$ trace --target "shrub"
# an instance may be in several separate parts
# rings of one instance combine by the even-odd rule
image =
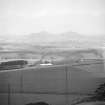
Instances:
[[[50,105],[48,103],[44,102],[37,102],[35,103],[29,103],[25,105]]]

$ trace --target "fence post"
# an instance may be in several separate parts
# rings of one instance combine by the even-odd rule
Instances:
[[[9,82],[8,85],[8,105],[11,105],[11,88]]]
[[[21,71],[20,83],[20,91],[22,94],[23,90],[23,72]]]
[[[69,105],[69,96],[68,91],[69,93],[68,87],[69,89],[68,84],[68,70],[66,66],[65,67],[65,91],[66,95],[65,96],[66,100],[65,98],[66,102],[66,105]]]

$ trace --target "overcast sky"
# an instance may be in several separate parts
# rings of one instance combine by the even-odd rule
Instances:
[[[60,33],[68,31],[72,31],[77,32],[84,35],[88,35],[105,34],[105,0],[0,0],[0,35],[7,34],[5,35],[12,34],[16,35],[15,34],[19,35],[33,33],[43,31],[47,31],[53,33]]]

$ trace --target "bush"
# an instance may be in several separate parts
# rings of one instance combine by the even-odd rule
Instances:
[[[29,103],[25,105],[50,105],[48,103],[44,102],[37,102],[35,103]]]
[[[99,101],[105,101],[105,83],[102,84],[96,89],[95,94],[92,98],[93,98]]]
[[[70,105],[77,105],[81,103],[90,102],[97,102],[97,101],[101,102],[105,102],[105,83],[104,83],[100,85],[99,86],[94,92],[94,95],[89,97],[84,98],[77,101],[76,101],[72,104]],[[99,105],[103,105],[105,104],[105,103],[103,103]],[[96,104],[98,105],[100,104]]]

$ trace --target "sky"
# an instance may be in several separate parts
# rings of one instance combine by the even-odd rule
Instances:
[[[59,33],[71,31],[76,32],[83,35],[101,35],[105,34],[105,0],[0,0],[0,35],[22,35],[26,34],[35,33],[42,31],[47,31],[51,33]]]

